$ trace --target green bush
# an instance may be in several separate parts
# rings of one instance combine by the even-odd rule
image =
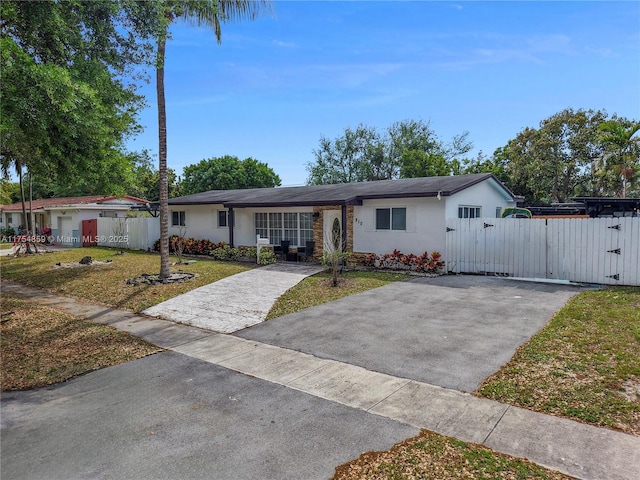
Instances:
[[[242,246],[238,247],[240,253],[240,257],[244,257],[246,258],[255,260],[257,257],[257,248],[255,247]]]
[[[175,247],[178,241],[181,241],[183,246],[183,254],[188,255],[207,255],[214,250],[225,246],[224,242],[216,243],[206,239],[195,239],[191,237],[181,239],[178,235],[174,235],[169,238],[169,243],[170,253],[175,253]],[[160,251],[160,240],[158,239],[154,244],[154,251]]]
[[[272,264],[276,263],[276,257],[273,251],[271,250],[266,249],[262,248],[260,252],[259,257],[259,262],[261,265],[265,265]]]
[[[8,226],[8,227],[0,229],[0,237],[7,238],[16,236],[16,232],[14,228],[10,226]]]
[[[215,249],[210,251],[210,256],[217,260],[226,261],[233,261],[238,259],[240,255],[240,251],[236,248],[234,248],[227,244],[223,244],[223,245]]]

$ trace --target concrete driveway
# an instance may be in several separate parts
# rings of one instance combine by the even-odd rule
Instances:
[[[363,367],[367,369],[467,392],[475,390],[484,378],[496,371],[511,358],[517,348],[535,334],[569,298],[581,291],[580,287],[565,285],[533,283],[485,276],[443,276],[434,278],[418,278],[389,285],[269,321],[238,332],[234,335]]]

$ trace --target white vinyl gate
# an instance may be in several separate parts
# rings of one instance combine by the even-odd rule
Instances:
[[[448,271],[456,273],[483,273],[516,277],[557,279],[588,283],[640,286],[640,217],[624,217],[618,218],[575,219],[451,219],[447,221],[447,235],[445,259]]]
[[[154,243],[160,236],[159,218],[148,218],[144,217],[130,218],[108,218],[98,218],[97,227],[98,245],[120,248],[133,249],[140,249],[144,250],[153,249]]]

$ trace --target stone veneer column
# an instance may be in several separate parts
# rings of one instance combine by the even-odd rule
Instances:
[[[315,243],[314,255],[314,259],[318,260],[322,257],[324,241],[324,211],[329,210],[336,210],[341,211],[342,206],[338,205],[331,206],[319,206],[313,207],[313,213],[319,215],[318,218],[313,220],[313,239]],[[347,206],[347,223],[346,227],[347,235],[347,251],[353,252],[353,228],[354,206]]]

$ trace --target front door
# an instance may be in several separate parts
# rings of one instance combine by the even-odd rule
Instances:
[[[342,229],[341,220],[342,214],[340,210],[325,210],[323,213],[323,249],[328,252],[340,249],[342,240]]]
[[[56,241],[59,243],[69,245],[73,244],[73,221],[72,217],[58,217],[58,232]]]

